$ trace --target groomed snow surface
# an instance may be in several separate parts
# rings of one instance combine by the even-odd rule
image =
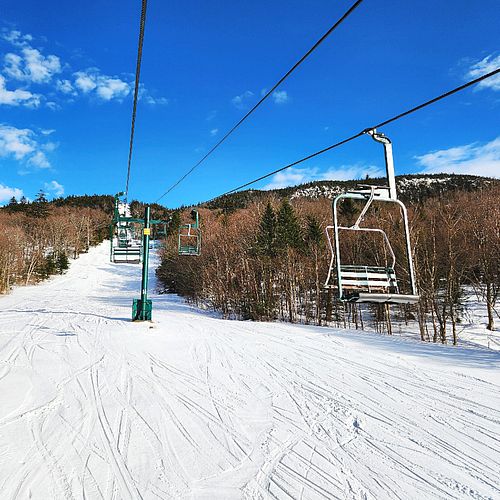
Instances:
[[[175,296],[154,296],[153,323],[130,323],[131,299],[138,297],[140,270],[138,265],[111,265],[105,243],[73,263],[67,274],[37,286],[18,289],[0,300],[0,499],[240,499],[397,499],[500,498],[500,352],[481,348],[451,348],[366,333],[285,324],[226,321],[187,306]]]

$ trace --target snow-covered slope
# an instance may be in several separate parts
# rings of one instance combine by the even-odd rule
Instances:
[[[231,499],[235,498],[367,499],[500,498],[500,354],[495,351],[434,346],[374,335],[292,325],[225,321],[188,307],[175,297],[154,297],[154,323],[129,323],[132,298],[139,296],[139,266],[108,264],[105,244],[73,263],[68,273],[39,286],[15,290],[10,296],[0,298],[0,490],[2,499],[147,499],[160,498]]]

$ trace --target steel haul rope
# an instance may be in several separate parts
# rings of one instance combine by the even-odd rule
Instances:
[[[192,167],[183,175],[164,193],[155,201],[156,203],[168,194],[188,176],[212,154],[261,104],[290,76],[319,45],[339,26],[343,23],[356,8],[361,4],[363,0],[357,0],[327,31],[280,79],[270,90],[266,92],[262,98],[235,124],[209,151]]]
[[[334,144],[309,155],[285,166],[275,170],[237,187],[217,197],[221,197],[233,193],[269,177],[324,153],[347,143],[363,135],[371,130],[382,127],[404,117],[467,88],[495,75],[500,73],[500,67],[462,85],[444,93],[434,98],[392,117],[373,126],[366,128],[359,132]]]
[[[142,55],[147,6],[147,0],[142,0],[139,36],[137,57],[134,92],[132,117],[131,122],[131,132],[130,136],[128,160],[125,194],[125,200],[127,200],[128,196],[132,157],[135,126],[139,86]]]

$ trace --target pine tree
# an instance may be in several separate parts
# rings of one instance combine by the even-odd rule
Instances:
[[[257,251],[262,255],[272,257],[276,255],[276,231],[277,227],[276,215],[270,202],[269,201],[260,222],[257,237]]]
[[[65,252],[64,251],[60,251],[57,256],[56,265],[59,274],[61,274],[66,270],[69,268],[69,261],[67,256]]]
[[[169,235],[177,233],[178,230],[181,223],[180,211],[174,211],[171,216],[169,226],[168,224],[167,230],[167,234]]]
[[[44,191],[40,190],[37,195],[34,201],[31,205],[30,210],[32,216],[38,218],[44,218],[48,216],[49,212],[48,200]]]
[[[303,249],[304,245],[302,234],[302,230],[294,210],[288,200],[284,199],[278,212],[277,221],[277,229],[276,236],[278,248],[282,249],[291,248],[299,250]]]
[[[48,201],[46,194],[43,190],[39,190],[37,196],[34,201],[36,203],[47,203]]]
[[[307,218],[306,241],[309,247],[316,248],[321,248],[324,243],[324,238],[323,231],[317,219],[313,216],[308,216]]]

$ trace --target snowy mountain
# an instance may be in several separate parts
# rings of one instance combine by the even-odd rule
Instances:
[[[341,193],[355,188],[360,183],[365,184],[384,185],[386,182],[384,178],[373,178],[360,180],[338,181],[316,181],[291,187],[265,191],[252,189],[216,198],[204,204],[208,208],[222,208],[228,206],[232,208],[243,208],[252,202],[272,194],[280,198],[286,197],[290,199],[303,198],[315,199],[322,198],[332,198]],[[500,184],[500,180],[496,179],[470,175],[444,174],[417,174],[397,176],[396,181],[400,198],[405,202],[412,201],[423,201],[428,198],[436,196],[441,196],[449,192],[463,191],[470,192]]]

